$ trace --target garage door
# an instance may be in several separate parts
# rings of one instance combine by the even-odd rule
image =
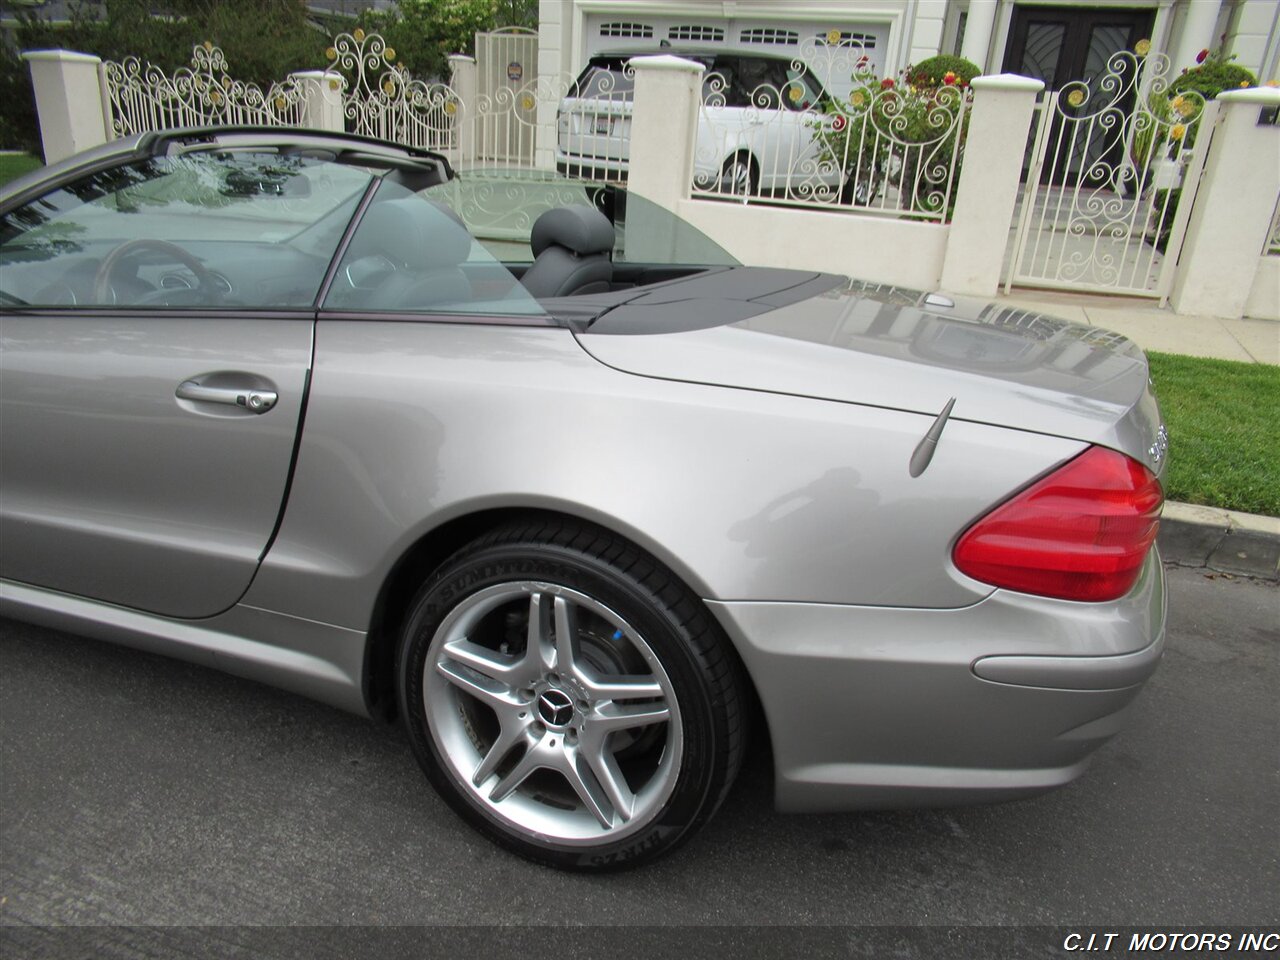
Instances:
[[[883,76],[889,25],[854,21],[806,22],[763,20],[744,18],[725,20],[695,18],[657,17],[611,13],[587,15],[585,19],[585,52],[588,57],[597,53],[621,50],[652,49],[679,53],[681,48],[704,50],[722,48],[748,49],[795,55],[804,61],[834,95],[840,96],[852,88],[849,76],[858,57],[866,55],[869,69]]]

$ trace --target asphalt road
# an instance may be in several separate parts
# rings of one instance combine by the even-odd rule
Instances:
[[[9,621],[0,624],[0,924],[1091,924],[1270,924],[1280,921],[1280,699],[1280,591],[1275,586],[1171,569],[1171,633],[1166,661],[1135,707],[1131,728],[1106,746],[1082,781],[1042,798],[991,807],[864,815],[782,816],[772,811],[767,758],[755,757],[714,823],[673,857],[640,872],[603,877],[558,874],[506,855],[470,831],[429,791],[401,732],[258,685],[178,662]]]

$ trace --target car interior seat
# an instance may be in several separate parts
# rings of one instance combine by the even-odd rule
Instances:
[[[521,278],[521,283],[534,298],[562,297],[568,295],[608,292],[613,274],[611,256],[615,238],[613,225],[599,210],[587,205],[570,205],[550,210],[539,216],[532,229],[530,242],[535,261]]]

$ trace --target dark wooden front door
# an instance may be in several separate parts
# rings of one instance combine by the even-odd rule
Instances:
[[[1056,162],[1045,162],[1041,182],[1074,183],[1081,178],[1096,181],[1104,178],[1108,169],[1122,162],[1124,145],[1120,136],[1101,135],[1084,142],[1069,120],[1090,117],[1106,110],[1122,112],[1126,117],[1133,107],[1134,60],[1114,56],[1123,50],[1133,51],[1140,41],[1149,37],[1154,13],[1149,9],[1015,6],[1004,63],[1004,71],[1043,80],[1050,93],[1065,89],[1050,137]],[[1128,125],[1117,122],[1101,129],[1119,131]]]

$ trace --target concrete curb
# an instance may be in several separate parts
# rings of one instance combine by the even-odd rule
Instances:
[[[1163,559],[1180,565],[1205,568],[1220,572],[1280,581],[1280,519],[1168,501],[1164,507],[1158,540]]]

